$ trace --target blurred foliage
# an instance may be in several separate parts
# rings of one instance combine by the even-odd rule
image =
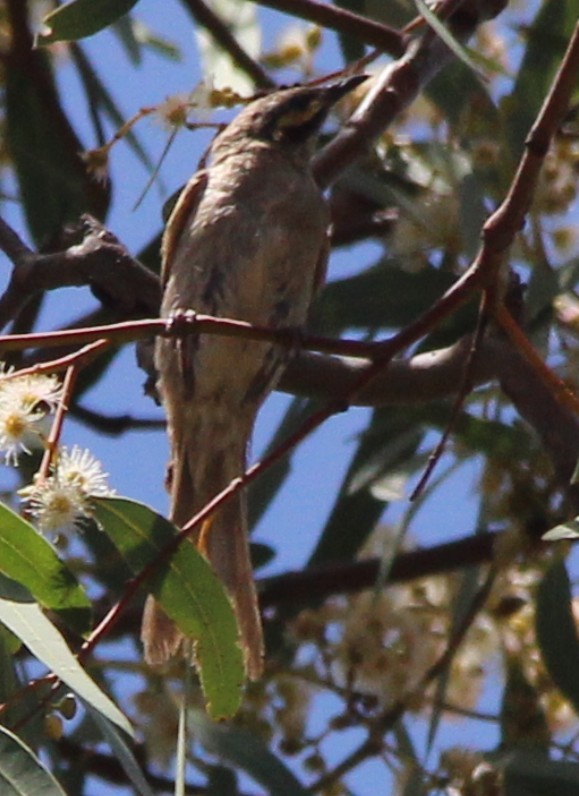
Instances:
[[[89,601],[99,621],[131,587],[131,580],[162,547],[152,547],[161,519],[145,511],[151,530],[133,503],[113,529],[91,524],[74,544],[63,538],[53,547],[7,507],[0,512],[0,700],[0,791],[8,793],[87,793],[91,775],[105,781],[108,793],[125,784],[139,794],[170,790],[180,714],[190,735],[186,773],[192,792],[230,794],[259,792],[363,795],[377,790],[355,774],[370,759],[383,766],[384,790],[402,796],[445,793],[455,796],[570,794],[579,793],[579,648],[575,561],[560,547],[537,546],[537,536],[557,525],[558,538],[577,538],[568,485],[558,478],[544,440],[493,383],[473,389],[458,413],[444,453],[427,487],[413,504],[407,501],[452,414],[452,399],[376,407],[361,416],[358,433],[343,442],[343,476],[324,521],[316,528],[305,510],[294,532],[312,539],[305,572],[338,573],[331,597],[296,590],[281,606],[267,607],[268,667],[263,680],[248,687],[237,718],[218,725],[205,716],[200,685],[177,665],[168,672],[148,672],[140,658],[138,606],[112,624],[104,642],[73,663],[63,639],[78,653],[87,634]],[[546,96],[577,20],[577,0],[512,3],[467,43],[485,76],[469,68],[468,56],[440,72],[329,193],[343,273],[336,266],[311,315],[315,334],[377,341],[403,329],[431,307],[464,273],[479,247],[482,223],[507,192],[530,129]],[[66,248],[67,227],[87,211],[106,221],[115,185],[110,159],[132,157],[153,177],[159,165],[150,152],[143,117],[152,112],[172,129],[204,121],[216,105],[235,106],[236,93],[251,94],[254,79],[239,59],[223,51],[220,34],[199,24],[200,6],[208,6],[271,81],[290,83],[331,73],[367,53],[370,46],[344,27],[326,31],[304,6],[292,18],[290,1],[273,45],[263,8],[231,0],[171,0],[163,13],[184,12],[200,47],[204,84],[187,97],[174,97],[127,120],[98,68],[108,49],[86,48],[85,36],[114,36],[126,58],[117,80],[139,82],[145,56],[162,57],[180,69],[178,48],[144,24],[138,0],[72,0],[68,3],[4,0],[0,4],[2,106],[0,122],[3,198],[15,188],[27,237],[45,254]],[[526,287],[519,313],[536,348],[573,390],[578,387],[579,259],[577,188],[579,169],[578,88],[571,109],[546,158],[526,226],[517,237],[510,263]],[[175,615],[187,610],[179,589],[199,608],[202,623],[228,629],[211,654],[217,670],[224,655],[227,686],[215,699],[236,702],[240,683],[229,606],[223,597],[222,619],[201,600],[198,581],[189,593],[177,578],[168,590],[167,604]],[[290,451],[250,487],[250,519],[274,522],[280,493],[301,505],[291,483],[300,452]],[[464,560],[449,573],[435,546],[458,532],[473,542],[491,531],[496,532],[492,586],[483,605],[477,603],[490,562]],[[417,10],[411,0],[338,0],[332,6],[402,30]],[[411,353],[432,351],[473,333],[479,305],[473,300],[427,333]],[[437,518],[437,506],[455,499],[447,481],[469,484],[473,471],[478,479],[469,497],[477,506],[476,527],[460,526],[464,494],[456,494],[456,524],[447,530]],[[267,451],[272,452],[324,403],[296,396],[272,435]],[[94,386],[107,386],[116,348],[84,368],[74,397],[79,406]],[[389,583],[394,563],[427,543],[433,547],[419,577]],[[347,566],[368,559],[375,561],[377,578],[362,591],[340,581]],[[464,749],[449,721],[466,725],[472,742],[479,720],[493,726],[493,741]],[[13,320],[13,330],[36,331],[43,297],[41,290]],[[94,309],[74,325],[128,320],[94,296]],[[154,273],[159,273],[160,211],[158,229],[150,229],[151,244],[135,256]],[[59,72],[64,64],[74,72],[84,102],[68,102]],[[255,563],[281,565],[275,549],[255,544]],[[129,439],[120,438],[119,452],[135,470],[148,464],[133,460]],[[331,123],[337,130],[354,108],[340,109]],[[45,678],[38,662],[52,668],[61,680]],[[45,26],[34,40],[39,12],[46,12]],[[314,460],[323,481],[323,451]],[[388,62],[383,58],[365,68],[378,71]],[[119,706],[136,728],[134,741]]]

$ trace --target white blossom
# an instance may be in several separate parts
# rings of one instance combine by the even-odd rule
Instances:
[[[43,479],[38,479],[32,484],[20,490],[20,495],[27,504],[27,509],[41,531],[48,532],[69,530],[78,525],[85,519],[91,516],[91,496],[105,496],[113,494],[107,483],[107,474],[103,472],[101,463],[87,450],[75,446],[70,450],[64,448],[60,451],[57,463],[51,475]]]
[[[33,448],[43,448],[50,424],[49,415],[54,412],[62,398],[62,389],[56,375],[27,375],[20,377],[0,365],[0,453],[4,453],[6,464],[17,465],[19,455],[23,452],[29,454]]]

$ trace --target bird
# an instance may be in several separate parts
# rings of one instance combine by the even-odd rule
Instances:
[[[306,321],[311,302],[324,279],[328,252],[329,212],[322,192],[314,179],[311,164],[319,132],[333,106],[368,77],[357,74],[322,85],[304,85],[281,89],[251,101],[213,141],[204,167],[194,174],[180,195],[166,226],[162,243],[162,290],[161,317],[168,320],[188,311],[239,320],[274,329],[299,329]],[[288,360],[288,349],[268,342],[206,334],[157,338],[154,355],[160,397],[165,408],[170,449],[168,476],[171,520],[180,528],[245,470],[252,431],[259,408],[275,386]],[[246,674],[253,681],[263,673],[264,647],[263,634],[249,551],[246,496],[242,489],[223,505],[189,538],[206,557],[229,594],[237,616]],[[155,667],[186,651],[183,636],[150,594],[145,604],[141,634],[145,660]]]

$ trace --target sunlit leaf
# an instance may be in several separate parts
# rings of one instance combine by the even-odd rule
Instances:
[[[32,654],[45,665],[75,692],[84,701],[90,704],[130,736],[132,735],[132,728],[124,715],[90,677],[72,653],[61,634],[44,614],[40,607],[22,587],[3,578],[0,582],[0,621],[19,637]]]
[[[217,43],[215,39],[205,28],[198,26],[195,30],[197,40],[203,64],[203,74],[210,75],[216,88],[230,88],[242,95],[249,96],[254,92],[253,82],[234,62],[229,54]],[[257,59],[260,53],[261,33],[256,5],[245,0],[213,0],[211,8],[234,36],[237,42],[251,58]]]
[[[558,525],[551,529],[542,536],[543,541],[558,541],[566,539],[577,539],[579,536],[579,519],[574,519]]]

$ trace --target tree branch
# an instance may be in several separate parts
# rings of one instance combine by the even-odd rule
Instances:
[[[422,91],[427,84],[446,66],[453,61],[455,56],[440,39],[427,31],[421,38],[411,42],[403,56],[397,61],[387,66],[372,86],[357,110],[341,129],[337,136],[318,153],[314,160],[314,173],[319,184],[325,187],[332,183],[341,172],[369,148],[371,144]],[[480,23],[498,15],[507,6],[507,0],[480,0],[478,4],[468,3],[468,9],[461,9],[448,20],[448,26],[455,37],[462,42],[471,37]]]
[[[379,49],[396,57],[400,56],[404,52],[405,44],[405,38],[399,31],[353,12],[346,9],[313,0],[257,0],[258,4],[307,20],[320,26],[355,38]]]
[[[4,327],[32,297],[46,291],[68,286],[90,286],[103,302],[113,306],[124,317],[157,314],[160,300],[160,284],[157,276],[132,258],[118,239],[99,222],[90,216],[86,215],[81,218],[83,238],[80,244],[72,245],[64,251],[48,254],[38,254],[29,249],[18,236],[3,220],[0,224],[0,247],[14,264],[8,287],[0,299],[0,328]]]

